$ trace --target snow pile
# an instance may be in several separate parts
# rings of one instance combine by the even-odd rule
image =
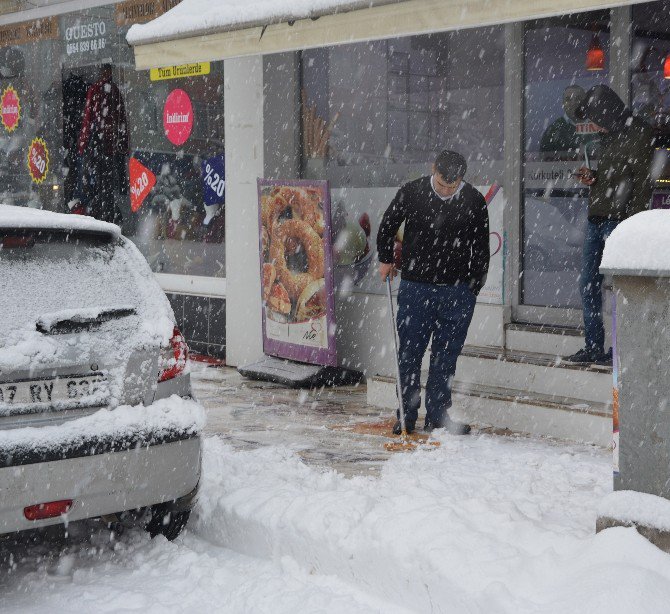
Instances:
[[[629,614],[633,612],[665,612],[670,601],[670,558],[630,528],[612,528],[595,535],[596,508],[611,484],[611,455],[595,448],[484,436],[461,439],[443,436],[441,449],[394,456],[384,467],[380,477],[348,479],[337,473],[308,467],[290,450],[267,447],[239,452],[217,438],[204,439],[202,479],[197,512],[184,536],[171,543],[160,537],[152,541],[139,532],[129,532],[113,543],[106,532],[93,535],[54,561],[40,549],[16,548],[12,564],[0,569],[0,610],[24,614],[72,609],[101,612],[145,612],[318,613],[427,612],[457,614]]]
[[[668,250],[668,237],[670,237],[670,211],[660,209],[641,212],[625,220],[618,225],[607,240],[600,268],[602,272],[627,272],[641,274],[652,274],[657,271],[670,274],[670,250]]]
[[[157,40],[166,40],[182,37],[201,35],[219,30],[230,30],[295,20],[396,2],[403,0],[224,0],[214,3],[209,0],[182,0],[182,2],[168,12],[148,23],[133,25],[127,33],[127,40],[131,45],[144,44]]]
[[[60,446],[81,443],[91,439],[104,438],[120,439],[137,436],[149,439],[172,434],[176,432],[194,434],[201,431],[205,423],[204,408],[194,400],[186,399],[174,395],[166,399],[159,400],[148,406],[120,406],[113,410],[102,409],[91,415],[57,425],[0,430],[0,449],[19,448],[33,450],[37,452]]]
[[[0,204],[0,228],[7,229],[39,229],[62,230],[75,230],[85,232],[93,232],[104,233],[116,238],[121,235],[120,229],[117,225],[97,220],[88,216],[65,214],[17,206]]]
[[[440,450],[395,456],[385,465],[380,478],[346,478],[332,471],[318,471],[305,465],[291,451],[269,448],[237,453],[217,439],[206,440],[199,512],[192,528],[199,534],[245,554],[277,560],[288,556],[310,573],[333,575],[415,612],[515,613],[622,612],[638,611],[640,595],[645,595],[645,611],[664,611],[670,598],[670,556],[660,552],[632,529],[616,528],[594,535],[597,504],[611,486],[611,468],[608,456],[594,449],[545,445],[537,442],[480,437],[467,440],[444,436]]]
[[[626,523],[633,523],[665,531],[670,531],[670,501],[661,497],[646,493],[625,490],[613,492],[603,499],[598,508],[599,516],[613,519]]]

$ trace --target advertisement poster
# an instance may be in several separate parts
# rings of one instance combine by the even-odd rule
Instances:
[[[138,211],[156,183],[156,177],[154,173],[135,158],[131,157],[129,161],[129,173],[130,191],[131,209],[134,213]]]
[[[175,89],[168,95],[164,106],[163,117],[164,132],[168,140],[175,146],[181,146],[187,141],[191,134],[194,120],[193,115],[193,108],[191,100],[187,93],[181,89]]]
[[[14,87],[10,85],[3,90],[0,102],[0,120],[7,132],[13,132],[17,127],[19,122],[21,107],[19,97]]]
[[[331,218],[329,185],[327,181],[274,181],[258,179],[259,216],[259,237],[263,314],[263,345],[265,354],[307,363],[332,366],[336,366],[334,293],[331,233]]]
[[[34,138],[31,143],[28,152],[27,159],[28,169],[33,182],[39,184],[45,180],[49,169],[49,153],[45,141],[40,138]]]

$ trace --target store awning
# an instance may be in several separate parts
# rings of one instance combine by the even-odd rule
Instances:
[[[340,44],[497,24],[635,4],[643,0],[563,0],[559,3],[554,0],[225,0],[213,5],[207,0],[183,0],[174,9],[148,24],[133,26],[128,34],[128,42],[135,47],[136,67],[140,69],[203,61],[212,61],[242,56],[266,54]]]

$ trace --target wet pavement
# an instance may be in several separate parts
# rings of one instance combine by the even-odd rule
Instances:
[[[390,439],[375,429],[364,428],[371,423],[375,425],[392,418],[387,411],[366,404],[366,384],[309,390],[287,388],[273,383],[250,380],[243,377],[233,368],[192,363],[192,385],[197,398],[206,408],[208,421],[205,430],[207,434],[217,434],[238,450],[270,445],[284,445],[297,453],[309,464],[328,467],[347,475],[373,474],[378,472],[382,463],[391,455],[383,447]]]

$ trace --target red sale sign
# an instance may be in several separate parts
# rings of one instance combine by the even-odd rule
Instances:
[[[18,95],[16,91],[12,86],[8,86],[3,92],[0,101],[0,120],[7,131],[12,132],[18,125],[20,117],[20,103]]]
[[[28,168],[31,178],[34,183],[42,183],[46,177],[49,169],[49,153],[45,141],[40,138],[35,138],[31,143],[28,152],[27,158]]]
[[[148,194],[156,183],[156,178],[153,172],[146,167],[138,160],[131,157],[129,163],[130,196],[131,204],[131,211],[136,212],[139,210]]]
[[[189,96],[183,89],[174,89],[168,96],[165,103],[163,115],[163,122],[165,134],[169,141],[177,146],[184,144],[190,136],[193,128],[193,107]]]

